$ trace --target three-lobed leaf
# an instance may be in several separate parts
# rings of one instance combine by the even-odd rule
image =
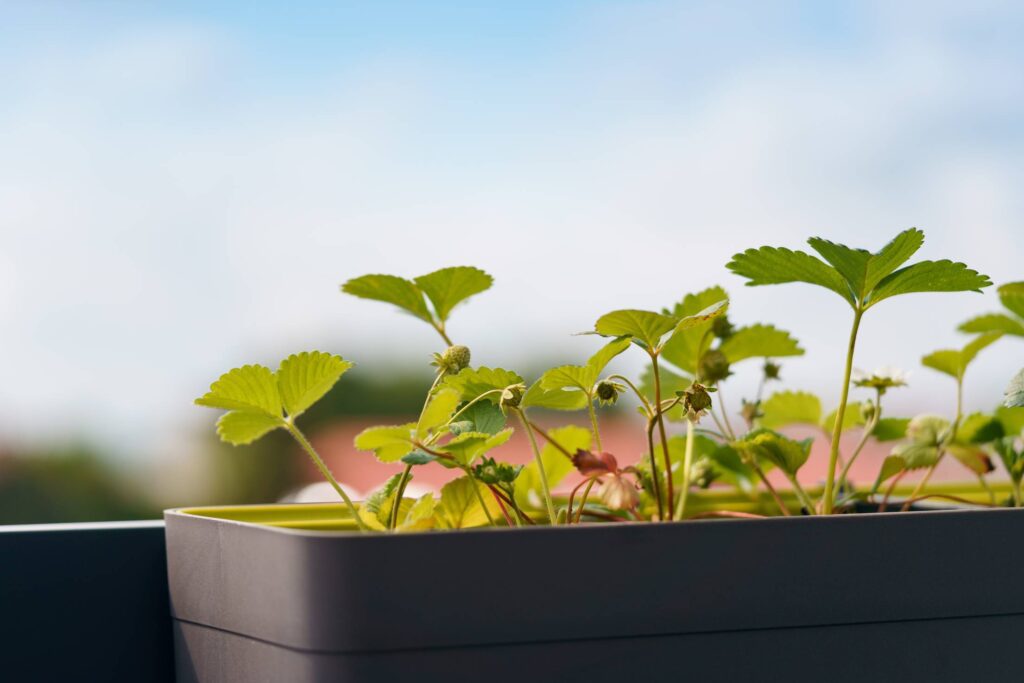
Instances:
[[[975,338],[959,350],[951,349],[939,350],[925,356],[921,360],[923,365],[958,380],[962,380],[968,367],[982,350],[996,341],[1002,336],[1002,332],[988,332]]]
[[[261,365],[248,365],[230,370],[213,383],[207,393],[194,401],[198,405],[228,410],[217,422],[217,433],[223,441],[236,445],[251,443],[273,429],[287,426],[325,394],[353,364],[336,355],[314,351],[294,354],[283,361],[276,373]]]
[[[901,233],[883,248],[874,254],[862,249],[856,249],[815,237],[807,241],[828,263],[822,261],[804,252],[781,248],[763,247],[736,254],[726,267],[748,280],[747,285],[753,286],[794,282],[804,282],[828,288],[841,296],[855,309],[864,310],[892,296],[921,292],[978,291],[992,284],[988,277],[968,268],[965,264],[946,260],[920,262],[900,268],[922,246],[924,237],[920,230],[914,228]]]
[[[486,488],[469,476],[462,476],[442,486],[440,501],[437,507],[437,514],[449,528],[457,529],[483,526],[488,524],[488,510],[492,518],[501,514]],[[487,507],[487,512],[480,504],[481,499]]]
[[[811,439],[796,441],[771,430],[761,429],[752,432],[734,444],[736,448],[746,451],[760,459],[768,461],[790,476],[795,476],[800,468],[806,463],[810,453]]]

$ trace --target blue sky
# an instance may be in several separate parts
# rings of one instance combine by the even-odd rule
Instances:
[[[336,285],[350,276],[377,271],[414,275],[449,264],[477,264],[497,276],[495,289],[457,314],[453,330],[487,364],[523,362],[540,350],[568,361],[591,352],[590,341],[571,336],[609,308],[667,306],[687,292],[720,282],[732,292],[737,321],[774,321],[802,338],[810,353],[786,369],[789,383],[835,396],[847,314],[828,293],[806,288],[745,289],[722,267],[734,251],[764,243],[796,246],[812,234],[875,249],[905,226],[920,225],[928,235],[923,258],[957,257],[1001,281],[1023,279],[1024,171],[1024,12],[1011,3],[677,3],[673,2],[53,3],[0,1],[0,349],[7,363],[0,389],[0,436],[30,440],[77,432],[129,443],[165,442],[203,420],[188,404],[220,370],[244,362],[272,363],[286,352],[319,346],[372,366],[396,354],[412,363],[436,349],[430,332],[378,305],[341,298]],[[962,343],[955,322],[996,305],[992,295],[907,298],[872,311],[857,364],[894,364],[913,371],[912,389],[895,399],[908,409],[944,410],[950,386],[917,364],[925,351]],[[967,396],[978,408],[992,403],[1023,354],[1019,342],[1008,341],[978,362]]]

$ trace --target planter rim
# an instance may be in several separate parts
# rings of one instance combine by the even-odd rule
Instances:
[[[313,529],[280,525],[270,520],[260,521],[237,519],[211,514],[219,511],[289,509],[336,509],[345,512],[344,503],[281,503],[283,504],[214,506],[173,508],[165,510],[165,517],[175,516],[213,520],[218,523],[260,528],[278,533],[309,537],[364,539],[460,536],[473,535],[482,536],[513,533],[521,534],[582,533],[591,533],[614,528],[660,528],[699,524],[762,524],[785,525],[810,524],[848,524],[883,517],[888,519],[940,515],[954,515],[986,513],[1008,514],[1024,512],[1024,508],[997,508],[978,506],[966,506],[951,508],[919,509],[914,511],[868,512],[828,515],[768,516],[756,519],[736,518],[708,518],[696,520],[675,520],[668,522],[628,521],[612,523],[593,523],[566,525],[542,525],[518,527],[476,527],[461,529],[432,529],[402,533],[375,532],[370,533],[346,529]]]

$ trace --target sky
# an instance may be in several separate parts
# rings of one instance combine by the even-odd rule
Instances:
[[[1024,9],[1012,2],[415,2],[245,3],[0,2],[0,439],[32,443],[79,435],[106,443],[112,452],[172,441],[213,419],[190,404],[223,370],[251,361],[275,366],[288,353],[313,348],[340,353],[370,372],[423,362],[439,347],[429,328],[380,304],[344,297],[337,286],[350,277],[377,271],[412,276],[448,265],[477,265],[496,276],[495,288],[455,312],[450,330],[485,365],[518,366],[538,357],[581,361],[596,348],[593,338],[572,336],[609,309],[668,307],[685,293],[720,283],[730,291],[735,322],[772,322],[794,333],[809,353],[786,364],[786,385],[837,397],[850,311],[831,292],[807,286],[747,288],[723,267],[735,251],[764,244],[798,247],[812,234],[875,250],[905,227],[920,226],[928,237],[920,257],[961,259],[999,283],[1024,278]],[[898,411],[950,411],[953,383],[919,365],[931,349],[963,345],[956,323],[999,306],[991,293],[906,296],[872,310],[863,328],[857,366],[894,365],[911,371],[911,387],[892,397]],[[968,378],[967,405],[987,409],[1024,361],[1024,340],[1005,340],[981,356]],[[755,380],[750,371],[737,379],[741,391]],[[621,369],[638,369],[640,360],[625,358]]]

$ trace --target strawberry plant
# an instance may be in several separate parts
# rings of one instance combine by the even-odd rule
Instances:
[[[911,228],[874,253],[815,238],[807,241],[818,256],[785,248],[761,247],[736,254],[727,267],[753,286],[802,282],[822,287],[841,297],[853,311],[838,404],[828,413],[817,396],[788,388],[765,395],[769,387],[783,381],[779,359],[799,357],[805,352],[793,335],[768,323],[734,324],[727,291],[716,286],[683,296],[672,305],[656,309],[618,309],[599,316],[587,334],[604,339],[581,363],[549,368],[532,382],[510,369],[472,365],[473,354],[450,328],[456,307],[491,288],[494,279],[478,267],[448,267],[414,278],[377,274],[351,278],[340,287],[345,294],[390,305],[430,326],[443,344],[430,356],[434,372],[418,415],[406,423],[370,426],[355,437],[354,447],[396,467],[394,475],[360,502],[352,501],[295,421],[334,386],[353,364],[336,355],[314,351],[290,356],[275,370],[250,364],[224,373],[196,403],[225,411],[216,424],[220,438],[235,445],[247,444],[276,429],[287,430],[342,499],[354,526],[364,531],[407,531],[488,526],[574,525],[585,522],[664,521],[699,518],[832,513],[849,510],[887,487],[885,498],[908,472],[925,471],[910,499],[919,497],[940,460],[950,454],[975,474],[982,486],[996,456],[1010,475],[1014,503],[1020,506],[1024,453],[1020,440],[1024,407],[1003,407],[991,415],[964,411],[963,384],[967,368],[980,351],[1004,335],[1024,334],[1021,282],[1002,286],[998,293],[1009,314],[988,314],[968,321],[960,329],[978,335],[962,348],[925,355],[922,364],[955,380],[957,405],[952,419],[927,414],[910,419],[884,415],[883,397],[908,385],[905,373],[884,369],[868,373],[853,370],[858,333],[865,313],[885,299],[910,293],[978,291],[990,285],[989,279],[961,263],[944,260],[905,264],[923,246],[924,233]],[[636,403],[644,446],[643,453],[608,453],[602,438],[602,411],[622,401]],[[869,442],[898,442],[870,487],[857,487],[850,470]],[[452,469],[454,478],[436,494],[406,499],[407,486],[422,466]],[[827,478],[820,490],[800,479],[817,437],[828,442]],[[729,410],[724,401],[732,375],[756,371],[757,390]],[[533,460],[523,466],[504,462],[499,454],[517,428],[525,434]],[[613,367],[630,348],[643,360],[643,371],[635,377]],[[547,429],[536,415],[580,412],[577,422]],[[1006,406],[1024,405],[1024,372],[1007,389]],[[843,454],[842,434],[859,429],[855,447]],[[580,480],[562,496],[554,493],[574,470]],[[809,427],[814,436],[798,441],[782,431]],[[864,399],[851,401],[851,391],[865,391]]]

